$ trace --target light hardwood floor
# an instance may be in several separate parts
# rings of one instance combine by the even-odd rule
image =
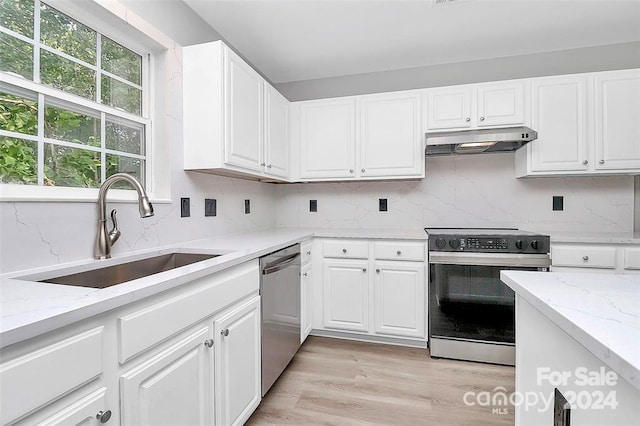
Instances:
[[[466,392],[491,392],[501,385],[509,395],[514,391],[515,369],[511,367],[441,359],[430,359],[427,350],[319,337],[309,337],[287,369],[271,389],[246,425],[372,425],[514,425],[514,407],[507,407],[508,414],[492,414],[492,407],[468,406],[462,401]]]

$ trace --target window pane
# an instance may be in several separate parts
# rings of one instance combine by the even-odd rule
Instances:
[[[100,147],[100,118],[94,117],[60,108],[47,105],[45,107],[45,137],[71,142]]]
[[[83,25],[58,11],[43,3],[41,6],[40,19],[41,42],[46,45],[56,49],[69,55],[94,65],[96,64],[96,53],[97,33],[89,28]]]
[[[130,174],[134,177],[144,186],[144,161],[139,159],[120,156],[107,154],[106,157],[107,168],[106,175],[108,177],[116,173],[122,172]],[[132,189],[131,185],[125,182],[118,182],[113,185],[114,188],[125,189]]]
[[[0,183],[23,184],[37,184],[37,142],[0,136]]]
[[[136,127],[126,125],[113,122],[107,120],[105,127],[106,137],[106,148],[110,149],[134,154],[143,155],[142,146],[143,148],[143,126],[139,125]]]
[[[21,97],[8,94],[0,91],[0,129],[10,131],[32,135],[37,135],[37,102],[32,100]]]
[[[141,115],[141,92],[140,90],[106,76],[102,76],[102,103],[139,115]]]
[[[33,38],[34,5],[34,1],[30,0],[2,0],[0,3],[0,25],[6,28],[10,29],[27,37]]]
[[[90,69],[59,56],[53,53],[41,50],[41,80],[43,83],[67,92],[75,94],[90,99],[95,100],[95,72]]]
[[[141,83],[141,73],[142,57],[108,38],[103,35],[101,48],[102,58],[102,68],[107,71],[131,82],[140,85]]]
[[[19,40],[4,33],[0,33],[0,70],[17,74],[26,79],[33,80],[33,46],[26,42]]]
[[[50,144],[45,144],[44,163],[44,184],[50,186],[87,187],[99,187],[101,177],[100,158],[100,153]]]

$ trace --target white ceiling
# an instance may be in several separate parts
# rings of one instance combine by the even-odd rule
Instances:
[[[432,0],[185,0],[188,5],[274,83],[278,83],[408,68],[636,41],[640,41],[640,0],[459,0],[436,7]]]

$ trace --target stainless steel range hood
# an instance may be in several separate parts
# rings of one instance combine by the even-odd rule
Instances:
[[[488,129],[447,132],[430,132],[426,133],[426,155],[476,154],[479,153],[490,153],[510,151],[514,151],[531,141],[537,139],[537,132],[525,126],[517,127]]]

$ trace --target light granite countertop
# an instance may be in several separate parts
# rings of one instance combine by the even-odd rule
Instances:
[[[579,233],[575,232],[554,232],[550,233],[551,239],[551,243],[579,243],[612,244],[640,244],[640,232],[633,232],[591,232],[587,233],[583,232]]]
[[[0,348],[25,340],[142,299],[216,272],[262,256],[314,236],[328,238],[357,238],[426,240],[426,233],[422,230],[327,229],[274,228],[269,230],[222,236],[187,242],[115,256],[111,259],[98,261],[91,259],[34,269],[12,272],[0,276]],[[38,282],[42,280],[159,255],[176,251],[219,254],[221,256],[103,289],[69,286]]]
[[[518,294],[543,314],[636,388],[640,390],[640,276],[615,274],[606,275],[583,273],[567,273],[512,271],[501,271],[501,279]]]

